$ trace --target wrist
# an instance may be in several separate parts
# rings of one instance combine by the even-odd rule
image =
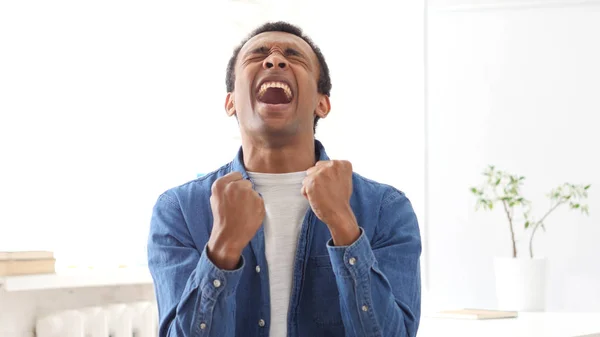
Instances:
[[[237,268],[239,264],[241,256],[241,250],[236,249],[225,244],[221,244],[215,240],[215,241],[210,240],[207,245],[207,253],[210,260],[217,268],[225,270],[233,270]]]
[[[361,232],[359,226],[351,227],[346,229],[340,230],[331,231],[333,243],[336,246],[349,246],[356,242],[360,236]]]
[[[355,216],[349,205],[345,211],[336,213],[337,214],[336,218],[329,226],[333,241],[334,246],[348,246],[355,242],[360,236],[361,232],[359,227]]]

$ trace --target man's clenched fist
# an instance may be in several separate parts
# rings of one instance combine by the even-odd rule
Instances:
[[[265,209],[263,200],[257,192],[252,189],[252,183],[248,180],[244,180],[240,172],[232,172],[216,180],[212,186],[212,193],[210,200],[213,216],[213,229],[208,244],[208,253],[211,260],[216,266],[222,269],[235,269],[239,263],[241,254],[244,248],[252,239],[262,224],[265,214]]]
[[[308,200],[314,213],[322,221],[329,227],[335,245],[340,246],[350,245],[360,236],[360,230],[349,202],[352,194],[352,166],[350,162],[338,160],[333,160],[329,161],[318,161],[315,166],[307,170],[307,176],[303,182],[302,193]]]

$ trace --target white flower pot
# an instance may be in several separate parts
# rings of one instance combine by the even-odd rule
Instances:
[[[495,258],[494,262],[496,283],[496,294],[499,310],[530,311],[545,311],[546,285],[546,258]]]

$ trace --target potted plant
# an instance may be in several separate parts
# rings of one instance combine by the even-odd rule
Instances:
[[[489,166],[483,173],[485,179],[480,187],[471,187],[471,191],[476,198],[476,209],[493,210],[496,205],[500,205],[506,217],[511,240],[512,257],[508,258],[496,257],[494,262],[496,281],[496,294],[498,302],[498,308],[502,310],[543,311],[545,307],[546,273],[546,258],[535,256],[533,247],[534,239],[541,229],[545,232],[548,216],[563,205],[588,215],[588,205],[581,203],[587,198],[590,185],[580,185],[565,183],[551,190],[547,195],[550,201],[550,207],[540,218],[536,218],[531,215],[531,202],[523,196],[521,190],[525,177],[499,170],[494,166]],[[518,250],[515,226],[522,226],[525,234],[529,234],[528,241],[528,254],[524,255]]]

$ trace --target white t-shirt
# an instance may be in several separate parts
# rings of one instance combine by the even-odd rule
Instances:
[[[261,194],[264,200],[266,212],[264,223],[265,243],[265,251],[269,274],[271,312],[270,325],[270,337],[287,337],[287,320],[292,284],[294,263],[298,240],[303,220],[310,204],[301,193],[302,181],[306,176],[306,172],[297,172],[281,174],[269,174],[248,172],[249,176],[254,183],[255,190]]]

